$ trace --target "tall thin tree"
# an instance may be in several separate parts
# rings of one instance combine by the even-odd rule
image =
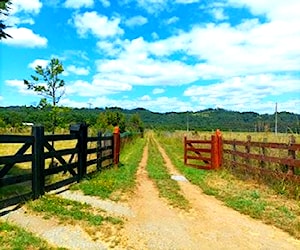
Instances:
[[[35,68],[36,75],[31,75],[32,81],[24,80],[24,84],[30,89],[36,92],[40,95],[45,96],[41,100],[39,106],[42,108],[47,107],[51,108],[50,116],[51,115],[52,130],[53,134],[57,125],[57,121],[59,109],[56,107],[64,93],[64,88],[65,84],[64,80],[60,78],[60,75],[64,70],[62,63],[57,59],[53,58],[48,65],[44,68],[39,65]],[[50,99],[50,103],[46,102]]]
[[[60,79],[60,75],[64,70],[62,63],[57,59],[53,58],[48,65],[44,68],[39,65],[35,68],[36,75],[31,75],[32,81],[24,80],[24,84],[28,87],[27,88],[32,90],[45,97],[41,99],[39,106],[41,108],[50,108],[51,130],[53,135],[55,132],[55,128],[57,127],[58,115],[61,109],[57,105],[64,93],[64,88],[65,84],[64,80]],[[50,166],[54,167],[54,160],[53,157]],[[54,141],[52,141],[52,146],[54,149]],[[50,99],[50,104],[46,101]]]

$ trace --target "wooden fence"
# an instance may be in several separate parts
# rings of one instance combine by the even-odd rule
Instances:
[[[201,169],[217,169],[221,166],[222,162],[222,143],[221,134],[218,129],[215,134],[216,135],[212,135],[210,140],[188,140],[187,137],[184,137],[184,163],[189,166]]]
[[[300,161],[299,157],[300,149],[300,144],[297,144],[294,136],[291,136],[289,143],[277,143],[267,142],[266,139],[262,142],[256,142],[251,140],[251,136],[248,136],[246,141],[230,140],[223,140],[223,151],[224,155],[223,160],[225,165],[231,168],[238,168],[250,173],[265,175],[280,179],[289,179],[293,181],[300,182]]]
[[[232,140],[226,140],[222,139],[221,133],[217,130],[216,134],[211,136],[211,140],[188,140],[185,136],[184,141],[184,163],[189,166],[204,169],[216,169],[222,165],[232,168],[238,168],[250,173],[268,175],[272,177],[300,182],[300,144],[297,144],[294,136],[291,136],[289,143],[274,143],[265,141],[263,142],[256,142],[251,140],[251,136],[248,136],[246,141]],[[191,160],[195,160],[192,163]]]
[[[0,192],[0,209],[32,198],[36,199],[46,192],[74,182],[78,182],[88,173],[94,171],[99,171],[103,168],[113,164],[118,164],[120,151],[120,133],[117,127],[112,135],[107,136],[100,133],[94,137],[88,137],[88,130],[86,124],[78,124],[70,127],[70,134],[60,135],[44,135],[44,128],[40,126],[36,126],[32,128],[32,135],[28,136],[18,135],[0,135],[0,144],[19,144],[21,145],[14,155],[4,155],[0,154]],[[54,145],[67,141],[69,147],[61,149],[56,149]],[[27,168],[21,168],[17,165],[28,164]]]

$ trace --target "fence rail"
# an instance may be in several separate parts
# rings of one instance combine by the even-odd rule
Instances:
[[[222,144],[221,135],[218,129],[215,134],[216,135],[212,135],[210,140],[188,140],[187,137],[184,137],[184,161],[185,165],[186,165],[200,169],[215,169],[219,168],[222,163]],[[201,164],[198,164],[200,160]]]
[[[218,130],[215,135],[212,135],[211,140],[188,140],[185,136],[184,141],[184,163],[189,166],[204,169],[215,169],[222,165],[232,168],[240,168],[246,171],[254,173],[265,174],[277,178],[283,179],[288,179],[293,181],[300,182],[300,161],[299,157],[300,153],[300,144],[297,144],[294,136],[291,136],[289,143],[281,143],[267,142],[266,139],[262,142],[252,141],[250,136],[248,136],[246,141],[236,140],[223,140]],[[194,160],[193,164],[188,160]]]
[[[251,141],[251,137],[247,136],[247,141],[227,140],[223,140],[224,164],[233,168],[240,168],[253,173],[266,174],[276,178],[285,179],[289,179],[293,181],[300,182],[300,159],[297,158],[297,152],[300,152],[300,144],[297,144],[294,136],[291,136],[289,143],[276,143],[264,141],[265,142],[257,142]]]
[[[6,190],[0,193],[0,209],[20,202],[31,198],[35,199],[42,195],[47,191],[58,188],[73,182],[79,182],[88,172],[95,171],[100,171],[104,168],[113,164],[118,164],[120,151],[120,134],[118,129],[115,130],[113,135],[103,135],[100,133],[94,137],[89,137],[86,124],[77,125],[70,129],[70,134],[58,135],[45,135],[43,127],[39,126],[33,127],[31,136],[10,135],[0,135],[0,144],[20,144],[20,147],[14,155],[8,155],[0,156],[0,190]],[[61,149],[56,147],[56,143],[70,141],[70,147]],[[30,167],[22,168],[18,168],[18,164],[23,164],[27,163]],[[94,165],[91,171],[88,168]]]

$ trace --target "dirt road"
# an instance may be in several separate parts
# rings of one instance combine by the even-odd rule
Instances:
[[[170,207],[163,199],[159,198],[158,192],[149,177],[145,168],[147,163],[148,153],[148,146],[146,146],[139,168],[137,175],[138,185],[135,197],[130,203],[130,207],[136,213],[136,217],[130,218],[125,228],[130,245],[135,249],[300,249],[300,241],[293,238],[286,233],[274,227],[266,225],[247,216],[241,214],[225,206],[213,197],[203,194],[199,188],[186,181],[180,181],[179,184],[183,194],[190,202],[193,208],[190,212],[184,212]],[[165,164],[170,173],[174,175],[180,175],[173,165],[162,147],[156,142],[160,152],[164,158]]]

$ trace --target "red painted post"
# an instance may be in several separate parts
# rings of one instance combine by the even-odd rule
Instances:
[[[222,134],[220,130],[218,128],[216,131],[217,147],[218,164],[216,167],[219,168],[221,167],[223,159],[223,149]]]
[[[114,149],[113,154],[113,159],[114,157],[113,161],[114,165],[118,165],[119,164],[120,148],[120,131],[119,127],[115,127],[114,129],[113,136],[113,140],[114,140],[113,144],[114,146],[113,151]]]
[[[218,148],[217,137],[214,135],[212,135],[211,138],[211,169],[216,169],[218,165]]]

